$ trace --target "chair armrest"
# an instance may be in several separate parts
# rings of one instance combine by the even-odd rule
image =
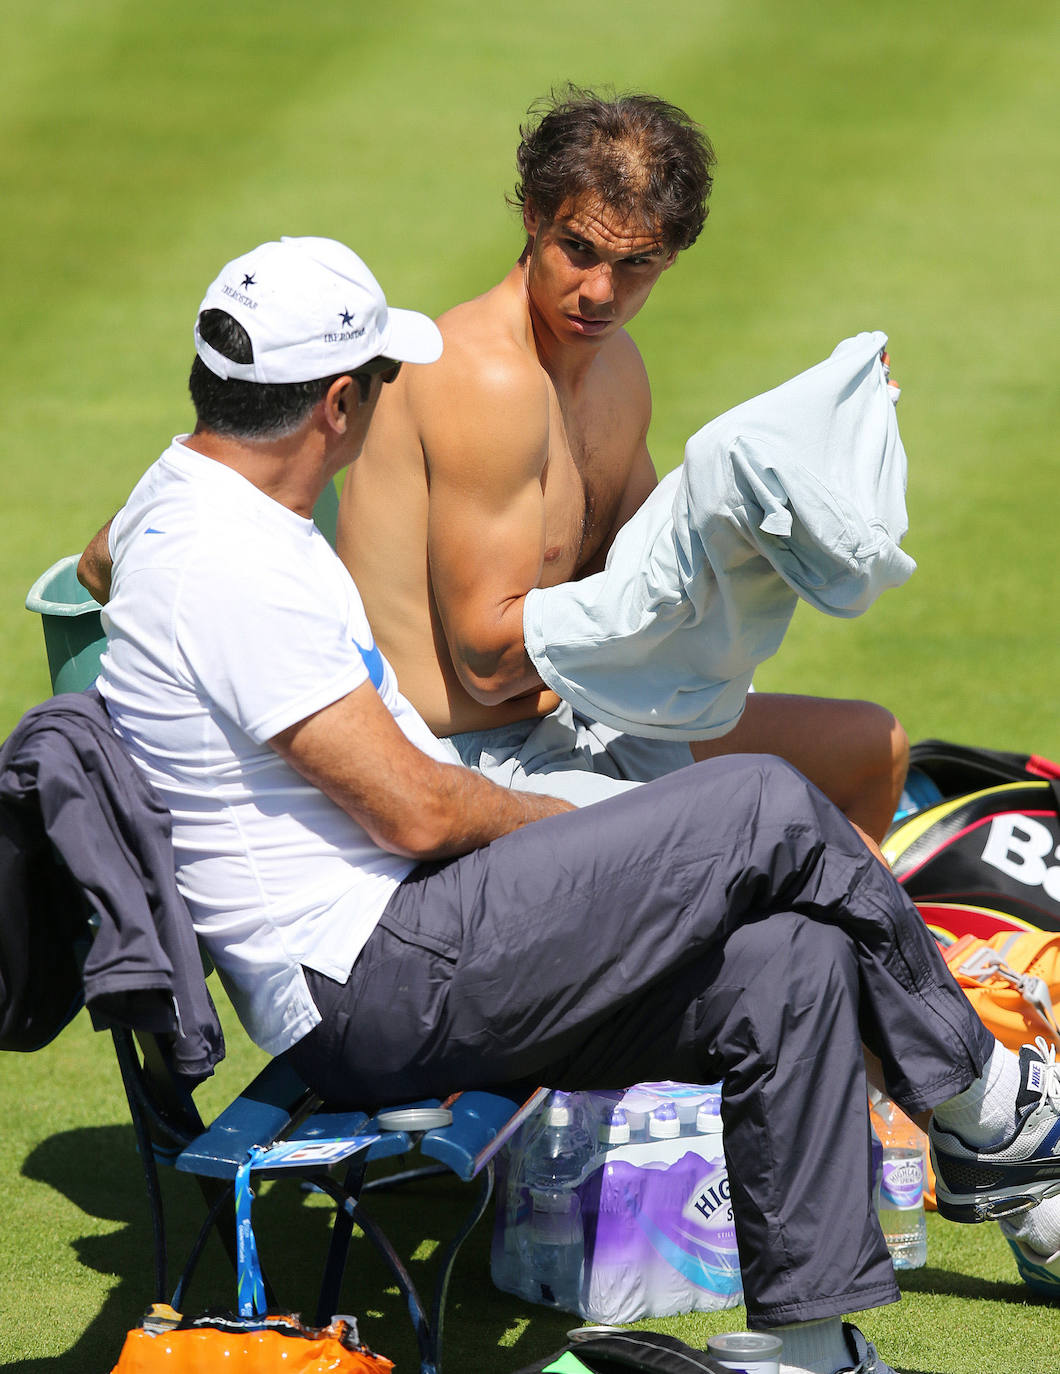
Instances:
[[[454,1117],[450,1125],[425,1132],[420,1142],[421,1153],[442,1163],[465,1182],[473,1179],[489,1161],[532,1109],[500,1094],[467,1090],[446,1103]],[[539,1099],[536,1093],[530,1101],[536,1104]]]

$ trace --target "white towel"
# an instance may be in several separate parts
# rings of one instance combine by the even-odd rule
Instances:
[[[898,546],[908,527],[905,506],[906,460],[881,354],[887,335],[873,331],[841,342],[828,359],[780,386],[725,413],[691,436],[682,466],[667,476],[615,539],[604,571],[587,579],[530,591],[524,606],[525,647],[545,683],[576,707],[603,723],[639,736],[693,739],[723,735],[739,721],[755,667],[778,650],[799,596],[830,615],[859,616],[885,589],[903,584],[916,565]]]

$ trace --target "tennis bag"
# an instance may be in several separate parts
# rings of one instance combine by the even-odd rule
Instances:
[[[965,795],[953,796],[899,820],[888,833],[881,847],[896,877],[919,907],[952,908],[949,919],[926,917],[940,936],[954,938],[966,933],[985,935],[992,930],[1033,928],[1060,932],[1060,778],[989,785]]]
[[[1009,782],[1060,779],[1060,765],[1040,755],[1015,753],[961,745],[930,737],[914,744],[910,747],[909,772],[913,777],[924,776],[934,783],[943,800]]]
[[[725,1368],[704,1351],[690,1347],[674,1337],[657,1332],[602,1327],[587,1329],[569,1344],[530,1365],[522,1367],[517,1374],[629,1374],[630,1370],[662,1374],[726,1374]]]

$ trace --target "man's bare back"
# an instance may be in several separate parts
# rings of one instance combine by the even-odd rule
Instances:
[[[356,580],[383,651],[394,666],[405,694],[439,735],[489,728],[549,712],[559,700],[541,684],[523,649],[522,604],[527,590],[583,576],[601,566],[614,534],[657,482],[645,443],[651,396],[640,355],[623,327],[670,260],[650,235],[627,229],[601,213],[572,206],[560,228],[532,223],[538,244],[491,290],[438,319],[446,346],[438,363],[403,374],[383,396],[364,452],[346,477],[340,509],[338,550]]]

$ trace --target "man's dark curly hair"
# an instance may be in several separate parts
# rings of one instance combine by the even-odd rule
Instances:
[[[299,426],[341,373],[326,378],[294,383],[264,384],[237,379],[223,379],[216,375],[196,356],[193,362],[189,382],[189,390],[199,425],[217,434],[242,439],[275,439],[291,433]],[[210,309],[200,313],[198,322],[202,338],[224,356],[235,362],[250,363],[254,358],[251,339],[241,324],[225,311]]]
[[[519,179],[509,203],[521,207],[528,206],[547,221],[553,221],[568,203],[588,195],[630,220],[651,226],[671,253],[693,245],[706,219],[716,157],[708,137],[686,113],[655,96],[632,93],[607,97],[569,83],[530,107],[517,153]]]

